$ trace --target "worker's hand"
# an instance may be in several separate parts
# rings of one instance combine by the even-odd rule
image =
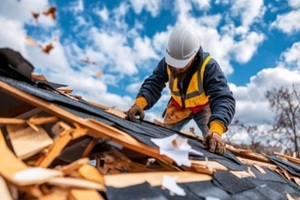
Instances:
[[[205,138],[204,139],[203,143],[204,147],[208,149],[210,152],[215,153],[222,155],[225,153],[226,149],[225,144],[224,144],[220,135],[214,132],[210,132],[212,131],[208,132]]]
[[[137,118],[136,118],[138,115],[141,122],[144,118],[145,114],[143,110],[139,105],[135,104],[126,112],[127,117],[125,118],[131,120],[129,121],[137,122]]]

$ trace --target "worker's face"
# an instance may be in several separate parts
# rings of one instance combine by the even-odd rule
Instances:
[[[174,67],[171,66],[171,71],[174,78],[183,79],[181,78],[185,77],[186,73],[191,66],[194,60],[194,57],[186,66],[182,68],[178,68]]]

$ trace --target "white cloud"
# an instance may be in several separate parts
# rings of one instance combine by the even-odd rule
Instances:
[[[235,86],[231,84],[231,89],[237,102],[236,107],[236,118],[243,122],[247,124],[263,124],[267,122],[271,122],[274,118],[274,114],[270,109],[269,104],[265,96],[266,91],[274,88],[285,87],[290,87],[296,83],[300,83],[300,71],[298,70],[291,71],[287,69],[280,67],[273,68],[263,69],[250,79],[250,83],[245,86]]]
[[[288,0],[288,4],[293,8],[300,8],[300,1],[298,0]]]
[[[130,1],[134,10],[136,14],[141,14],[142,10],[144,9],[149,12],[150,12],[152,17],[156,17],[159,13],[162,6],[162,1],[158,0],[132,0]]]
[[[290,34],[300,31],[300,22],[299,24],[300,18],[300,9],[296,10],[294,10],[288,13],[280,15],[277,15],[276,19],[275,21],[271,23],[271,27],[276,28],[280,30],[285,33]]]
[[[84,10],[84,4],[83,0],[78,0],[75,2],[71,2],[67,8],[69,10],[76,13],[83,12]]]
[[[196,5],[197,6],[196,9],[203,10],[201,9],[206,9],[210,8],[210,0],[192,0]]]
[[[240,16],[242,17],[241,22],[242,20],[242,25],[246,27],[250,26],[256,19],[261,19],[265,11],[264,3],[263,0],[250,1],[246,0],[232,0],[231,13],[234,17]]]
[[[21,22],[13,20],[8,20],[0,16],[0,20],[1,28],[6,31],[0,31],[0,47],[8,47],[13,49],[16,51],[18,51],[26,57],[27,57],[27,54],[25,44],[25,39],[26,33]]]
[[[264,39],[264,35],[260,33],[254,32],[249,32],[249,33],[244,35],[243,37],[245,37],[240,41],[235,43],[233,47],[233,52],[235,52],[235,57],[237,62],[244,63],[248,62],[256,51],[259,45],[260,44],[261,44]]]
[[[94,42],[95,46],[104,53],[106,59],[105,61],[107,65],[109,65],[108,71],[131,75],[137,73],[137,68],[135,64],[136,59],[133,54],[131,48],[128,46],[127,41],[125,36],[119,33],[109,33],[93,29],[91,32]]]
[[[151,45],[151,41],[148,37],[142,38],[139,37],[135,39],[134,42],[133,48],[136,53],[136,57],[140,60],[154,59],[158,59],[158,57],[153,48]]]
[[[137,82],[130,84],[126,86],[125,91],[133,94],[137,94],[137,93],[139,90],[142,84],[142,82]]]
[[[161,55],[164,56],[164,51],[165,51],[168,39],[169,38],[170,30],[163,32],[156,32],[152,39],[153,47],[159,52],[161,52]]]
[[[291,48],[289,48],[286,52],[282,53],[281,58],[281,60],[280,65],[287,68],[295,68],[299,70],[300,70],[300,41],[295,43],[294,43]]]
[[[108,21],[109,17],[109,12],[106,6],[105,6],[100,10],[97,9],[93,11],[95,12],[95,13],[100,16],[103,21]]]

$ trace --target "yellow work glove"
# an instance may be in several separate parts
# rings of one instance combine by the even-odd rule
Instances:
[[[226,147],[223,141],[222,140],[221,135],[226,131],[226,127],[221,123],[217,121],[212,121],[210,124],[210,129],[206,136],[205,137],[203,143],[204,147],[208,149],[210,152],[215,153],[222,155],[225,153],[226,149]]]
[[[203,142],[204,148],[208,149],[210,152],[215,153],[222,155],[225,153],[226,149],[225,144],[223,142],[221,137],[218,133],[209,131],[205,137]]]
[[[143,110],[139,105],[135,104],[126,112],[127,117],[125,117],[131,121],[136,122],[137,122],[137,118],[136,117],[138,116],[141,122],[144,119],[145,115],[144,111]]]
[[[145,116],[144,109],[147,105],[147,102],[145,98],[141,96],[136,99],[134,104],[126,113],[126,119],[129,119],[130,121],[137,122],[137,118],[135,117],[139,117],[140,121],[142,121],[143,120]]]

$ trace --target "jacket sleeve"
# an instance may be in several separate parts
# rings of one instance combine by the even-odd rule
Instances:
[[[216,61],[212,59],[207,65],[204,74],[204,78],[203,82],[205,93],[209,96],[209,100],[211,112],[211,116],[209,122],[214,121],[219,121],[227,128],[231,122],[233,117],[235,113],[235,100],[232,93],[229,88],[227,81],[224,74],[219,65]]]
[[[166,82],[168,82],[168,75],[167,73],[165,59],[163,58],[158,64],[151,75],[147,78],[146,78],[141,87],[137,95],[137,98],[141,96],[143,96],[147,101],[147,105],[145,108],[145,110],[149,109],[160,99],[162,90],[166,87]]]

